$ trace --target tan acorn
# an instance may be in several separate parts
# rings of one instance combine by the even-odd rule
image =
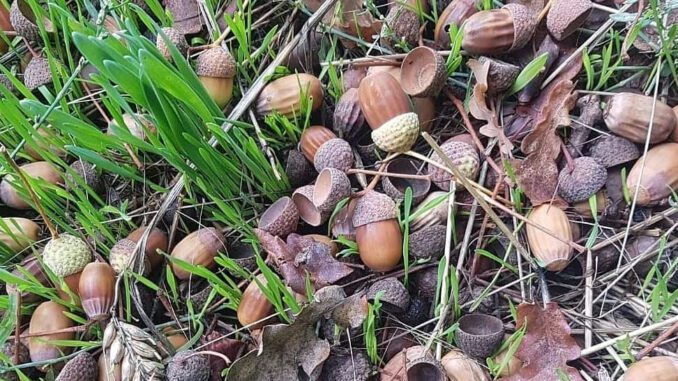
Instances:
[[[547,15],[546,25],[549,32],[556,40],[561,41],[575,32],[578,28],[582,26],[593,9],[593,3],[589,0],[555,0],[552,4]]]
[[[469,179],[474,181],[477,177],[480,164],[480,160],[475,147],[467,143],[456,140],[450,139],[440,146],[443,152],[457,168],[457,169]],[[429,163],[428,168],[428,173],[431,177],[432,181],[441,189],[447,191],[450,189],[450,181],[454,180],[454,176],[445,170],[435,165]],[[446,168],[445,161],[439,156],[437,152],[433,152],[430,159]],[[459,189],[460,183],[457,183],[457,189]]]
[[[450,381],[489,381],[490,379],[482,367],[474,360],[458,350],[452,350],[441,358],[441,363]]]
[[[451,46],[451,42],[449,34],[452,25],[456,25],[458,27],[472,15],[478,12],[477,0],[452,0],[439,16],[434,33],[434,38],[437,44],[444,49],[449,49]]]
[[[53,185],[61,184],[62,180],[62,176],[53,165],[45,161],[40,161],[22,165],[20,168],[27,177],[34,179],[41,179],[46,182]],[[13,175],[7,174],[0,183],[0,201],[12,208],[17,209],[29,209],[32,207],[24,200],[28,198],[21,197],[14,187],[14,183],[20,180]]]
[[[537,23],[535,18],[526,6],[516,3],[510,3],[500,9],[496,9],[478,12],[469,17],[464,25],[464,35],[462,41],[462,48],[470,54],[479,55],[499,55],[522,48],[533,36]]]
[[[647,357],[631,365],[626,371],[623,376],[623,381],[678,381],[678,359],[667,356],[657,356],[655,357]]]
[[[318,148],[313,161],[316,171],[320,172],[326,168],[334,168],[346,172],[353,167],[354,161],[353,150],[348,142],[339,138],[331,139],[324,143]]]
[[[411,96],[416,97],[420,97],[437,96],[446,83],[447,77],[447,70],[444,58],[436,51],[423,45],[410,51],[403,60],[401,67],[401,84],[404,91]]]
[[[36,362],[40,362],[52,360],[62,357],[64,353],[70,352],[70,347],[58,346],[50,343],[50,341],[61,340],[72,340],[75,336],[75,332],[65,332],[49,334],[41,334],[55,331],[62,330],[72,327],[76,324],[69,318],[65,314],[68,310],[63,306],[51,301],[41,303],[32,314],[28,331],[31,336],[29,339],[29,349],[31,361]],[[50,365],[48,364],[37,367],[41,372],[46,372]]]
[[[412,219],[410,223],[410,231],[414,232],[427,227],[441,224],[445,225],[448,218],[448,201],[449,195],[447,192],[437,191],[433,191],[411,212]]]
[[[275,80],[266,85],[257,99],[256,106],[256,110],[259,115],[265,116],[277,112],[288,118],[301,116],[301,103],[302,97],[309,99],[311,111],[318,109],[321,105],[323,101],[323,92],[322,85],[319,79],[313,75],[302,73],[297,74],[292,74]]]
[[[677,123],[676,116],[671,108],[659,100],[641,94],[627,93],[617,93],[609,99],[603,114],[604,120],[609,130],[635,143],[645,143],[651,122],[652,129],[649,141],[651,145],[665,141],[671,135]],[[652,116],[653,104],[655,106],[653,118]]]
[[[389,73],[381,71],[369,75],[361,81],[359,89],[359,98],[361,109],[366,120],[370,127],[374,130],[379,128],[388,121],[400,115],[411,112],[411,106],[409,98],[400,85],[397,79]]]
[[[678,143],[664,143],[651,148],[644,157],[638,159],[628,174],[626,182],[627,188],[632,198],[634,195],[637,187],[639,187],[637,201],[638,205],[650,205],[656,203],[669,196],[678,188],[678,161],[674,159],[678,157]]]
[[[29,219],[17,217],[16,218],[7,217],[3,218],[0,218],[0,247],[5,246],[14,254],[21,252],[27,248],[38,239],[40,232],[40,228],[36,223]]]
[[[208,94],[215,102],[219,108],[223,108],[228,104],[232,97],[233,93],[233,83],[236,72],[236,63],[232,55],[225,49],[219,46],[208,49],[198,56],[196,63],[196,73]]]
[[[419,120],[417,114],[413,112],[409,112],[395,117],[385,123],[380,127],[372,131],[372,139],[378,148],[387,152],[405,152],[411,149],[419,135]]]
[[[115,292],[116,274],[112,267],[108,264],[103,262],[93,262],[85,266],[80,277],[78,291],[83,309],[90,320],[99,320],[109,315],[114,300]]]
[[[267,281],[264,275],[261,274],[256,277],[256,280],[251,281],[243,293],[238,307],[237,314],[238,321],[244,326],[249,326],[250,329],[257,329],[262,327],[265,323],[264,319],[273,313],[274,308],[261,290],[259,284],[265,287],[267,285]]]
[[[358,200],[353,217],[353,224],[356,229],[356,241],[362,262],[373,271],[381,272],[388,271],[397,266],[402,257],[402,245],[403,239],[399,224],[396,217],[397,210],[394,202],[386,195],[373,191],[369,191]]]
[[[111,248],[109,255],[109,261],[115,272],[119,274],[127,270],[133,270],[132,258],[135,252],[137,244],[135,241],[125,238],[115,243]],[[144,270],[142,275],[148,275],[151,270],[151,265],[148,258],[144,256]]]
[[[189,47],[185,37],[183,33],[174,28],[166,27],[162,29],[162,34],[160,32],[157,36],[156,41],[156,46],[160,52],[166,60],[171,61],[172,59],[171,53],[166,41],[163,35],[164,34],[169,42],[179,51],[182,56],[185,56],[187,52]]]
[[[226,242],[222,234],[215,228],[210,227],[200,229],[191,233],[179,242],[173,249],[171,254],[172,258],[178,259],[196,266],[203,266],[209,268],[215,265],[214,259],[219,252],[224,250]],[[183,269],[174,262],[172,266],[173,271],[177,278],[184,280],[189,278],[191,274],[187,271]]]
[[[526,229],[529,246],[532,254],[544,268],[550,271],[559,271],[565,268],[568,264],[571,257],[571,248],[568,243],[572,241],[572,230],[567,215],[560,209],[554,206],[547,204],[543,204],[534,208],[528,217],[531,224],[526,224]],[[556,236],[558,239],[536,227],[534,225],[540,226]]]
[[[330,129],[325,127],[316,125],[317,126],[310,126],[303,131],[300,138],[300,149],[308,161],[313,163],[316,154],[321,145],[332,139],[338,138]]]
[[[132,115],[126,113],[122,115],[124,127],[120,127],[115,120],[111,120],[107,128],[107,133],[110,135],[116,135],[117,137],[116,129],[122,129],[127,128],[130,134],[142,140],[146,140],[146,135],[149,134],[155,135],[157,133],[157,129],[153,123],[146,117],[140,114],[136,114]]]
[[[38,161],[43,161],[46,159],[43,155],[46,150],[61,158],[66,157],[67,153],[59,138],[55,129],[48,125],[45,127],[39,127],[35,130],[33,139],[26,141],[25,151],[29,156]],[[40,135],[38,137],[34,135]]]

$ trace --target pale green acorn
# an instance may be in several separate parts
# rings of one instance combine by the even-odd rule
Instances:
[[[63,234],[56,238],[52,239],[45,247],[43,253],[43,259],[46,266],[56,275],[63,278],[81,271],[91,260],[92,254],[86,243],[81,239],[72,235],[67,234]]]

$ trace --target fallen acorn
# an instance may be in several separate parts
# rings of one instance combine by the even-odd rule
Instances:
[[[157,131],[156,127],[153,124],[148,118],[141,114],[130,114],[126,113],[122,115],[123,128],[120,126],[116,120],[111,120],[107,128],[107,134],[117,136],[120,134],[115,131],[126,127],[130,134],[142,140],[146,140],[147,133],[155,135]]]
[[[37,17],[29,4],[26,0],[15,0],[10,7],[10,17],[11,25],[18,35],[29,41],[41,41],[40,30],[36,22]],[[52,33],[54,30],[54,26],[49,18],[41,16],[41,22],[47,33]]]
[[[603,114],[604,121],[608,128],[614,133],[630,140],[635,143],[645,143],[648,138],[649,127],[652,126],[649,143],[656,144],[665,141],[671,134],[675,128],[677,121],[673,109],[662,102],[652,97],[640,94],[630,93],[617,93],[609,99]]]
[[[86,265],[82,272],[79,281],[78,293],[80,297],[81,304],[87,316],[91,320],[101,320],[109,315],[115,296],[116,273],[109,264],[101,262],[93,262]]]
[[[20,253],[29,247],[38,239],[40,232],[40,227],[30,219],[17,217],[5,217],[0,219],[0,248],[5,247],[13,254]]]
[[[37,257],[32,254],[23,259],[12,272],[12,275],[22,279],[27,279],[26,273],[36,279],[38,283],[46,287],[51,286],[47,275],[44,271],[42,265],[38,260]],[[21,293],[22,302],[27,303],[34,303],[40,300],[40,296],[29,292],[25,291]],[[18,285],[8,281],[5,288],[8,295],[18,292]]]
[[[410,51],[403,60],[401,67],[401,81],[402,89],[409,95],[415,97],[422,97],[437,96],[445,85],[447,78],[447,71],[444,58],[436,51],[423,45]]]
[[[166,375],[167,381],[184,381],[188,380],[195,381],[209,381],[211,372],[208,359],[205,355],[199,353],[191,350],[187,350],[176,353],[172,358],[167,366]]]
[[[442,49],[449,49],[451,46],[450,32],[452,24],[458,28],[472,15],[478,12],[477,0],[452,0],[442,12],[435,27],[434,36],[435,41]]]
[[[329,211],[320,211],[313,202],[314,185],[307,185],[296,189],[292,196],[292,199],[295,204],[301,219],[311,226],[319,226],[325,223],[329,217]]]
[[[433,260],[441,258],[444,253],[446,240],[447,227],[443,225],[438,224],[424,227],[410,234],[408,239],[409,245],[409,254],[415,258],[420,259],[433,259]]]
[[[82,271],[85,267],[92,259],[92,254],[86,242],[80,238],[69,234],[62,234],[52,239],[46,244],[43,250],[42,256],[44,264],[58,277],[63,278],[73,275]],[[70,290],[76,290],[72,286]]]
[[[546,26],[551,36],[556,40],[561,41],[574,33],[578,28],[582,26],[593,9],[593,3],[589,0],[555,0],[552,4],[546,17]]]
[[[222,47],[218,46],[206,50],[201,53],[196,61],[196,72],[208,95],[212,98],[219,108],[224,108],[231,100],[233,93],[233,84],[236,73],[236,63],[232,55],[227,50]]]
[[[589,149],[590,156],[603,166],[609,168],[635,160],[641,155],[638,148],[634,143],[627,139],[620,136],[612,135],[605,135],[607,136],[602,136],[591,145]]]
[[[452,350],[444,355],[441,360],[441,364],[450,381],[489,381],[490,379],[482,367],[474,360],[467,356],[463,352],[456,350]]]
[[[13,366],[28,363],[31,361],[29,351],[25,343],[19,342],[17,346],[13,341],[9,340],[0,346],[0,351],[8,360],[7,365]],[[8,370],[6,371],[0,371],[0,378],[4,381],[21,381],[16,372],[12,370]]]
[[[329,140],[321,145],[318,149],[314,157],[313,161],[316,171],[320,172],[326,168],[334,168],[346,172],[353,167],[354,161],[353,151],[349,143],[342,139],[338,138],[334,138]]]
[[[104,184],[102,179],[99,175],[95,166],[88,162],[78,159],[69,166],[72,171],[68,171],[65,176],[65,189],[70,192],[79,188],[86,192],[88,191],[80,186],[85,185],[98,194],[102,193]]]
[[[109,261],[115,272],[119,274],[127,270],[133,269],[133,265],[132,260],[137,244],[135,241],[125,238],[115,243],[109,253]],[[143,257],[144,263],[144,270],[142,275],[147,275],[151,270],[150,260],[146,257]]]
[[[54,381],[96,381],[99,373],[97,362],[91,354],[87,352],[81,352],[67,362]]]
[[[33,163],[23,164],[20,168],[27,177],[33,179],[40,179],[52,185],[59,185],[62,181],[62,174],[51,164],[45,161],[38,161]],[[25,201],[14,186],[14,183],[20,181],[15,175],[7,174],[0,183],[0,201],[12,208],[17,209],[30,209],[31,205]]]
[[[638,159],[629,172],[626,181],[626,185],[632,198],[638,188],[638,194],[636,199],[637,205],[650,205],[658,202],[671,195],[673,190],[678,189],[678,161],[671,159],[678,157],[678,143],[664,143],[651,148],[646,155]]]
[[[379,293],[379,301],[383,303],[383,308],[395,314],[401,314],[407,311],[410,303],[410,296],[407,289],[396,277],[389,277],[377,281],[370,286],[366,293],[367,300],[374,301]]]
[[[291,149],[288,153],[288,155],[285,166],[285,171],[291,186],[295,188],[308,184],[314,179],[317,174],[312,165],[306,158],[303,153],[295,149]]]
[[[623,381],[644,381],[648,380],[661,381],[674,381],[678,380],[678,359],[667,356],[657,356],[655,357],[647,357],[631,365],[626,371],[623,376]]]
[[[342,200],[350,196],[351,192],[351,186],[350,181],[344,172],[334,168],[326,168],[320,172],[314,187],[313,194],[313,203],[321,213],[329,212],[333,211],[337,204]]]
[[[157,251],[166,252],[168,247],[168,237],[166,232],[154,226],[148,235],[144,249],[146,256],[150,262],[151,270],[157,267],[163,260],[163,256]],[[148,227],[142,226],[129,233],[127,239],[135,242],[139,242],[146,231]]]
[[[30,335],[28,344],[30,356],[32,362],[42,362],[57,359],[63,356],[64,353],[70,352],[70,347],[54,345],[49,341],[64,340],[71,340],[75,338],[75,333],[70,331],[48,334],[50,332],[72,328],[75,324],[71,319],[66,316],[67,308],[52,301],[48,301],[40,304],[32,314],[28,330]],[[38,370],[45,372],[49,369],[50,363],[37,366]]]
[[[312,163],[319,148],[325,143],[330,140],[337,138],[337,136],[329,129],[323,126],[316,125],[306,128],[302,133],[300,139],[299,147],[305,158]]]
[[[161,33],[158,33],[156,40],[156,46],[164,58],[169,61],[172,61],[172,57],[168,43],[168,42],[176,48],[182,56],[186,56],[189,46],[183,33],[172,27],[161,28]]]
[[[55,128],[50,128],[50,126],[45,127],[41,126],[36,129],[33,134],[32,139],[26,139],[25,151],[30,157],[38,161],[45,161],[44,153],[47,151],[61,158],[66,158],[67,153],[60,141],[59,136]]]
[[[285,237],[289,234],[296,230],[299,219],[299,212],[295,204],[291,198],[287,196],[280,198],[269,207],[261,216],[259,223],[259,228],[275,236]]]
[[[572,172],[567,164],[561,171],[558,178],[558,193],[567,203],[572,203],[587,200],[604,186],[607,179],[607,170],[594,159],[590,157],[583,156],[573,160]]]
[[[497,55],[520,49],[532,38],[537,25],[536,20],[527,7],[517,3],[510,3],[499,9],[481,11],[470,16],[466,21],[464,27],[464,35],[462,41],[462,48],[470,54],[479,55]]]
[[[403,41],[410,46],[416,46],[418,41],[420,25],[419,17],[416,12],[411,9],[405,4],[398,3],[391,8],[386,16],[385,21],[380,34],[384,42],[389,46],[396,46],[399,42]]]
[[[258,114],[264,116],[277,112],[288,118],[301,116],[301,106],[302,98],[310,100],[310,107],[311,111],[318,109],[321,105],[323,101],[323,92],[322,85],[319,79],[313,75],[302,73],[285,76],[277,79],[265,86],[258,98],[256,104],[256,110]]]
[[[41,86],[50,85],[53,81],[53,77],[50,65],[50,61],[42,55],[33,57],[24,70],[24,83],[27,89],[32,91]]]
[[[480,165],[480,160],[476,149],[471,145],[461,141],[449,139],[439,147],[442,151],[465,177],[473,181],[477,178],[478,172]],[[450,187],[450,182],[454,180],[454,176],[447,171],[429,162],[428,167],[428,173],[431,177],[432,181],[442,190],[449,191]],[[443,167],[447,167],[445,161],[439,156],[437,152],[433,152],[431,156],[431,161],[437,163]],[[457,183],[457,189],[463,188],[460,183]]]
[[[195,266],[203,266],[209,268],[215,264],[214,259],[219,252],[224,250],[226,241],[222,234],[217,229],[210,227],[206,227],[195,231],[189,234],[176,245],[171,253],[171,257],[188,263]],[[191,274],[176,263],[172,263],[172,269],[177,278],[184,280],[189,278]]]
[[[386,195],[374,191],[370,191],[358,199],[353,217],[353,224],[356,229],[356,241],[362,262],[373,271],[382,272],[393,269],[400,261],[402,257],[402,243],[403,239],[399,224],[396,218],[396,207],[393,201]]]
[[[462,316],[458,321],[459,327],[455,336],[455,340],[461,350],[468,356],[475,358],[483,359],[490,356],[498,348],[502,341],[504,336],[504,326],[500,319],[490,315],[475,313]]]
[[[247,326],[253,330],[260,328],[264,325],[264,319],[273,313],[274,307],[261,290],[259,284],[264,287],[268,284],[266,278],[263,274],[259,274],[254,280],[252,280],[243,293],[237,311],[237,319],[243,326]]]
[[[430,193],[411,213],[410,229],[413,232],[417,231],[429,226],[446,223],[448,218],[448,200],[449,196],[448,192],[436,191]]]
[[[532,254],[544,268],[550,271],[559,271],[565,268],[569,262],[571,255],[571,248],[569,244],[572,240],[572,233],[571,226],[566,214],[560,209],[554,206],[547,204],[543,204],[534,208],[528,217],[530,224],[526,224],[526,229],[529,246]],[[555,235],[555,237],[532,225],[532,224],[542,227]]]

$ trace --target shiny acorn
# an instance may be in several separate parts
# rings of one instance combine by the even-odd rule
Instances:
[[[34,179],[41,179],[52,185],[58,185],[62,183],[62,174],[51,164],[45,161],[39,161],[22,165],[20,168],[27,177]],[[20,196],[17,190],[13,184],[20,180],[13,175],[7,174],[0,183],[0,201],[12,208],[17,209],[30,209],[31,207],[25,200],[26,198]]]
[[[27,248],[38,239],[40,232],[40,227],[33,221],[25,218],[15,217],[6,217],[4,218],[0,218],[0,247],[4,246],[8,248],[12,254],[15,254],[21,252]]]
[[[677,122],[673,109],[662,102],[646,95],[631,93],[618,93],[610,98],[604,111],[603,116],[606,125],[612,132],[625,138],[635,143],[645,143],[647,138],[650,124],[652,124],[652,130],[649,139],[650,144],[660,143],[666,140],[674,130]],[[653,105],[654,107],[654,118],[653,115]]]
[[[167,233],[157,227],[153,227],[147,238],[144,250],[152,269],[156,268],[161,263],[163,259],[162,255],[157,252],[166,252],[168,247],[168,238]],[[148,227],[142,226],[129,233],[127,239],[135,242],[139,242]]]
[[[267,281],[264,275],[261,274],[256,277],[256,280],[251,281],[243,293],[237,311],[237,319],[243,326],[247,326],[251,329],[261,328],[265,322],[261,321],[273,313],[274,308],[260,289],[259,283],[263,286],[267,286]]]
[[[231,100],[233,93],[233,84],[236,73],[236,63],[230,52],[220,46],[206,50],[198,56],[196,63],[196,73],[208,94],[215,102],[219,108],[224,108]]]
[[[32,335],[29,339],[29,347],[30,357],[32,362],[40,362],[52,360],[62,357],[64,353],[70,352],[70,347],[58,346],[50,343],[50,341],[61,340],[72,340],[75,336],[75,332],[65,332],[49,334],[40,334],[70,328],[76,324],[66,316],[67,308],[50,300],[39,305],[32,314],[28,330],[29,334]],[[50,365],[48,364],[37,367],[41,372],[46,372]]]
[[[220,251],[224,250],[226,241],[222,234],[217,229],[210,227],[206,227],[195,231],[189,234],[176,245],[171,253],[171,257],[186,262],[195,266],[203,266],[209,268],[215,265],[214,259]],[[176,264],[172,262],[172,269],[177,278],[184,280],[189,278],[191,274]]]
[[[379,71],[366,77],[361,82],[358,91],[360,106],[366,121],[373,130],[379,129],[383,125],[390,120],[398,116],[411,112],[411,106],[409,98],[402,88],[398,80],[388,73],[383,71]]]
[[[526,228],[528,243],[532,254],[540,263],[544,267],[550,271],[559,271],[564,269],[568,264],[571,257],[571,248],[569,244],[573,239],[571,226],[567,216],[564,211],[554,206],[547,204],[543,204],[534,208],[528,217],[530,224],[526,224]],[[534,225],[540,226],[561,239],[558,239],[536,227]]]
[[[469,17],[464,25],[464,35],[462,41],[462,48],[469,53],[475,55],[498,55],[517,50],[526,45],[534,33],[537,23],[535,18],[526,6],[516,3],[510,3],[500,9],[496,9],[478,12]]]
[[[109,315],[114,300],[115,294],[116,273],[108,263],[100,262],[93,262],[84,267],[80,276],[78,291],[82,306],[89,319],[94,320],[99,320]]]
[[[310,107],[312,111],[318,109],[321,105],[323,101],[323,92],[322,85],[319,79],[312,75],[304,73],[293,74],[276,79],[264,87],[256,101],[256,110],[258,114],[264,116],[277,112],[288,118],[301,116],[301,104],[302,98],[310,100]]]
[[[451,25],[454,25],[458,27],[472,15],[478,12],[477,0],[452,0],[439,16],[434,33],[434,39],[437,44],[444,49],[449,49],[451,45],[450,35]]]
[[[361,260],[368,267],[374,271],[381,272],[388,271],[397,266],[403,256],[402,247],[403,237],[396,217],[397,211],[395,204],[388,196],[374,191],[370,191],[358,199],[353,217],[353,224],[356,229],[356,241]]]
[[[678,143],[664,143],[651,148],[644,157],[639,158],[629,172],[627,177],[626,184],[631,196],[633,197],[638,186],[638,195],[636,201],[639,205],[650,205],[658,202],[672,194],[672,191],[678,189],[678,161],[674,159],[678,157]]]
[[[655,357],[647,357],[631,365],[624,374],[623,379],[625,381],[678,381],[678,359],[667,356],[657,356]]]

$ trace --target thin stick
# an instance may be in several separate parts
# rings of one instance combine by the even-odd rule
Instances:
[[[665,340],[673,334],[678,328],[678,321],[671,326],[663,332],[654,340],[650,344],[644,348],[634,356],[636,360],[639,360],[646,356]]]
[[[264,138],[259,124],[256,119],[254,112],[250,108],[249,115],[251,120],[255,128],[255,131],[263,152],[265,153],[269,160],[269,162],[276,178],[279,182],[282,178],[280,174],[277,169],[277,165],[275,161],[274,156],[271,149],[267,144]]]
[[[582,350],[581,356],[588,356],[601,350],[614,345],[623,340],[638,337],[662,327],[673,324],[678,323],[678,315],[677,315],[669,319],[644,327],[620,336],[604,341],[593,346]]]
[[[419,175],[409,174],[393,173],[370,170],[354,168],[355,169],[350,169],[345,173],[349,174],[364,174],[376,176],[389,177],[408,179],[425,180],[430,180],[432,176],[428,175]]]
[[[538,16],[537,19],[537,24],[539,24],[548,13],[551,7],[554,0],[549,0],[549,1],[545,6]]]

